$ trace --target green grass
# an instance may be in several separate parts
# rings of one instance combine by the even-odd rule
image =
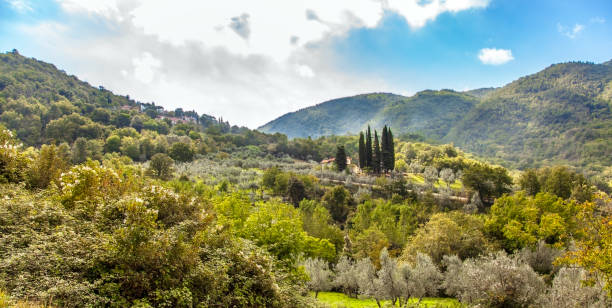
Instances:
[[[406,177],[409,182],[420,184],[424,184],[425,182],[425,181],[422,175],[417,174],[409,173]]]
[[[370,298],[352,298],[342,293],[332,292],[320,292],[318,296],[318,301],[327,305],[333,308],[347,307],[348,308],[378,308],[375,300]],[[424,298],[421,302],[421,307],[461,307],[461,305],[456,299],[442,298]],[[390,302],[388,301],[384,301],[380,303],[383,305]],[[417,299],[410,301],[416,303]]]
[[[420,174],[408,173],[406,176],[407,181],[418,184],[425,184],[425,181],[424,177]],[[459,180],[455,180],[450,186],[451,189],[456,190],[460,190],[464,187],[463,186],[462,182]],[[446,187],[446,182],[440,179],[433,185],[438,188],[444,187]]]

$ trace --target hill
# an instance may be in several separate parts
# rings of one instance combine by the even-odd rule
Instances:
[[[401,127],[401,132],[417,132],[429,138],[440,138],[448,132],[450,125],[458,120],[462,113],[469,111],[478,101],[477,97],[449,90],[440,91],[422,91],[411,97],[385,93],[374,93],[342,98],[325,102],[320,104],[287,114],[257,129],[268,134],[278,132],[285,134],[290,138],[302,137],[309,137],[316,138],[321,136],[354,134],[370,125],[374,127],[381,127],[386,123],[392,123],[392,127]]]
[[[263,132],[268,133],[280,132],[286,135],[290,138],[302,138],[309,137],[316,138],[321,136],[350,134],[363,129],[367,124],[373,118],[387,105],[403,98],[402,96],[388,93],[371,93],[332,100],[310,107],[286,114],[273,121],[257,129]]]
[[[385,124],[391,125],[396,133],[418,133],[428,138],[444,142],[451,142],[469,151],[501,161],[508,161],[515,167],[527,167],[560,163],[602,172],[612,164],[612,112],[612,61],[601,64],[574,62],[553,65],[535,74],[523,77],[501,88],[485,88],[462,92],[448,90],[420,92],[410,98],[389,94],[363,95],[327,102],[283,116],[263,126],[260,130],[268,133],[277,132],[286,134],[290,137],[357,133],[368,123],[377,128]],[[370,97],[368,104],[373,107],[361,114],[357,114],[365,105],[358,110],[351,107],[364,97]]]
[[[612,165],[612,115],[611,111],[612,91],[612,65],[572,62],[553,65],[538,73],[521,78],[488,95],[458,122],[443,139],[454,142],[465,149],[516,163],[520,167],[548,164],[569,164],[596,170]]]

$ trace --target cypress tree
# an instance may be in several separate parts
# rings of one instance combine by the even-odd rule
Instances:
[[[375,129],[374,146],[374,152],[372,162],[373,165],[372,168],[375,173],[380,173],[381,169],[381,151],[378,137],[377,132]]]
[[[363,132],[360,132],[359,139],[359,167],[363,169],[364,168],[365,168],[366,157],[365,148],[365,143],[364,136]]]
[[[365,159],[366,157],[365,163],[365,167],[368,168],[372,168],[373,153],[372,150],[372,139],[370,126],[369,125],[366,134]]]
[[[393,171],[395,167],[395,152],[393,135],[390,126],[387,131],[387,136],[388,140],[387,145],[388,143],[388,150],[390,159],[389,161],[389,165],[388,170]]]
[[[337,150],[335,159],[335,163],[337,167],[338,171],[340,171],[340,172],[345,170],[347,166],[347,158],[344,146],[343,147],[342,145],[337,147]]]
[[[385,125],[382,132],[381,139],[381,153],[382,171],[385,172],[389,170],[389,156],[390,154],[388,150],[388,149],[387,126]]]

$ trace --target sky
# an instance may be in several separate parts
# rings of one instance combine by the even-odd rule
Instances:
[[[49,62],[95,86],[101,85],[117,94],[127,95],[141,102],[154,102],[170,111],[178,107],[220,117],[234,125],[256,128],[286,113],[336,98],[371,92],[390,92],[407,96],[426,89],[452,89],[460,91],[484,87],[498,87],[559,62],[574,61],[604,62],[612,59],[612,1],[608,0],[334,0],[223,0],[171,0],[0,0],[0,53],[17,49],[22,55]]]

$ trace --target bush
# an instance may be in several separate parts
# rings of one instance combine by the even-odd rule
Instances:
[[[25,176],[26,168],[28,161],[27,159],[20,150],[21,145],[17,143],[12,133],[8,130],[1,126],[0,127],[0,183],[15,183],[23,181]]]
[[[159,179],[166,180],[172,178],[174,170],[174,161],[167,155],[163,153],[157,153],[151,157],[147,171],[147,174]]]
[[[177,142],[173,144],[172,145],[169,151],[169,153],[170,157],[175,160],[181,162],[189,162],[193,160],[194,155],[194,151],[190,145],[186,143],[182,142]]]
[[[608,297],[606,291],[603,289],[604,285],[602,281],[597,281],[593,286],[583,284],[589,274],[583,268],[564,268],[560,269],[547,293],[543,294],[540,300],[541,307],[550,308],[561,308],[584,307],[602,308],[612,306],[612,299]]]
[[[479,259],[469,259],[463,262],[456,257],[445,257],[444,263],[447,269],[443,285],[446,289],[447,294],[456,296],[461,302],[472,305],[482,305],[488,307],[527,307],[536,303],[540,295],[545,289],[544,281],[533,271],[529,265],[520,262],[515,258],[510,257],[503,252],[499,252]]]

